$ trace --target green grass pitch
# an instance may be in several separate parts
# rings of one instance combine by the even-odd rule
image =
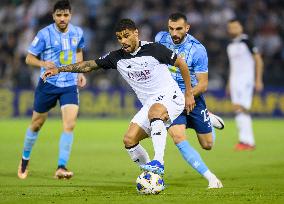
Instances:
[[[230,119],[226,120],[226,128],[222,131],[217,131],[217,140],[213,150],[207,151],[201,149],[193,132],[188,131],[189,139],[194,147],[198,150],[210,169],[223,181],[224,189],[206,190],[207,182],[190,167],[184,161],[169,137],[168,139],[165,157],[165,182],[167,186],[166,190],[158,195],[144,196],[136,194],[135,181],[140,172],[136,165],[130,160],[122,142],[123,135],[128,126],[129,120],[89,120],[79,119],[77,124],[71,157],[68,167],[76,173],[71,180],[57,180],[53,178],[57,162],[59,136],[61,132],[61,120],[52,119],[47,121],[33,150],[31,160],[29,177],[25,180],[19,180],[16,175],[18,165],[20,158],[25,132],[30,120],[0,120],[0,203],[63,203],[155,203],[204,203],[208,204],[219,203],[249,203],[253,204],[258,203],[284,203],[284,120],[259,119],[254,121],[254,128],[256,136],[257,147],[255,151],[247,152],[234,152],[233,147],[237,140],[235,122]],[[151,157],[153,154],[151,141],[147,139],[141,143],[149,150]]]

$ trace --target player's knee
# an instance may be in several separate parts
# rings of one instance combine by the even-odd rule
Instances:
[[[213,146],[213,142],[205,142],[201,144],[202,148],[206,150],[211,150]]]
[[[154,118],[161,118],[162,112],[160,107],[158,106],[160,105],[155,104],[153,105],[152,105],[148,112],[148,116],[149,120],[153,119]]]
[[[74,130],[76,123],[75,121],[67,121],[69,122],[64,122],[63,124],[63,128],[65,132],[72,132]]]
[[[167,119],[167,112],[165,107],[161,104],[153,104],[150,108],[148,112],[148,119],[150,120],[154,118],[161,118],[163,121]]]
[[[40,120],[36,120],[38,121],[32,121],[31,125],[30,126],[31,131],[36,132],[38,132],[40,130],[44,123],[44,121]]]
[[[186,140],[186,136],[181,134],[171,133],[170,135],[172,138],[175,144],[178,144]]]
[[[35,124],[30,126],[31,131],[36,132],[38,132],[41,128],[43,126]]]
[[[125,146],[125,147],[129,147],[133,146],[139,142],[139,141],[136,140],[134,136],[135,135],[132,135],[128,133],[127,133],[124,135],[123,142]]]

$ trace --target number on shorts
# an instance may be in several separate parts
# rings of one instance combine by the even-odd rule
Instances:
[[[208,127],[211,127],[211,123],[208,111],[207,109],[203,109],[205,110],[201,110],[201,113],[203,116],[205,124],[207,122],[208,123]]]

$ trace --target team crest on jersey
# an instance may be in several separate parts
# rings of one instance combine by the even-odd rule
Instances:
[[[73,46],[76,46],[77,44],[77,39],[76,38],[72,38],[71,42]]]

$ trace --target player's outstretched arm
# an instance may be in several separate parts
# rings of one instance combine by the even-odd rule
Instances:
[[[25,60],[26,64],[32,66],[37,67],[41,68],[39,67],[45,67],[43,68],[48,69],[54,68],[57,66],[53,63],[55,62],[49,61],[43,61],[37,58],[38,57],[30,53],[28,53]]]
[[[50,77],[55,75],[61,72],[69,72],[80,73],[84,73],[92,71],[97,69],[100,67],[96,64],[95,60],[91,60],[87,61],[84,61],[73,64],[72,64],[58,68],[55,68],[47,70],[43,75],[43,80],[46,80],[47,77]]]
[[[188,113],[194,109],[195,103],[194,97],[192,91],[190,75],[189,71],[188,66],[184,60],[182,58],[178,57],[177,58],[175,62],[174,66],[179,67],[181,74],[185,83],[186,88],[185,93],[185,107]]]
[[[96,60],[91,60],[87,61],[84,61],[73,64],[72,64],[58,68],[58,72],[69,72],[80,73],[84,73],[92,71],[98,68],[99,68],[95,61]]]

